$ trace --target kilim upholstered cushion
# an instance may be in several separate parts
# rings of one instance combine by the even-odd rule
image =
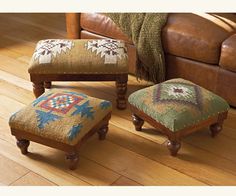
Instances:
[[[84,94],[68,90],[64,90],[52,89],[43,94],[30,104],[24,108],[12,115],[9,121],[9,124],[12,129],[31,133],[38,136],[66,144],[70,145],[74,145],[78,143],[80,139],[94,127],[100,121],[109,113],[111,112],[112,107],[110,101],[103,100],[88,96]]]
[[[119,109],[126,109],[126,96],[128,76],[128,60],[127,49],[123,41],[110,39],[59,39],[48,39],[39,41],[33,54],[28,71],[30,75],[30,79],[33,84],[33,91],[36,98],[43,94],[45,92],[45,88],[51,88],[52,82],[57,81],[116,81],[117,107]]]
[[[106,39],[91,40],[85,39],[70,40],[54,39],[40,40],[37,45],[34,53],[30,63],[29,73],[34,74],[64,74],[62,73],[71,74],[103,74],[128,73],[127,58],[127,50],[123,41],[118,40]]]
[[[138,91],[131,94],[128,100],[130,104],[147,115],[173,132],[177,132],[186,128],[199,124],[203,121],[211,117],[216,116],[221,113],[226,112],[229,108],[229,106],[225,100],[209,91],[189,81],[182,79],[173,79],[164,82]]]

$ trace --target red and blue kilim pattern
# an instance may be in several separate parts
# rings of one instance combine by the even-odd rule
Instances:
[[[77,96],[70,94],[62,93],[58,93],[43,102],[40,105],[40,107],[48,110],[56,112],[65,114],[73,107],[84,99],[85,98]]]

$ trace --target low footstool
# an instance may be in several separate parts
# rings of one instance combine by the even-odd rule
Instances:
[[[229,106],[225,100],[209,91],[189,81],[179,78],[166,81],[162,83],[137,91],[130,95],[128,99],[132,113],[133,123],[137,131],[141,131],[141,130],[145,120],[147,122],[159,130],[168,137],[167,147],[170,151],[171,155],[176,156],[181,146],[181,139],[185,136],[202,128],[210,125],[210,129],[212,137],[216,136],[222,129],[223,122],[227,117]]]
[[[108,130],[108,125],[111,114],[112,107],[110,101],[103,100],[88,96],[84,94],[68,90],[60,90],[52,89],[43,94],[30,104],[14,114],[9,118],[9,123],[11,130],[11,134],[15,136],[17,140],[17,145],[23,154],[27,154],[28,152],[29,141],[33,141],[51,147],[61,150],[66,152],[66,160],[68,163],[70,169],[75,169],[78,161],[78,151],[82,143],[96,132],[98,133],[100,140],[104,140]]]
[[[116,81],[117,101],[117,109],[126,109],[126,99],[125,97],[127,89],[128,71],[128,63],[127,50],[123,41],[110,39],[79,39],[75,40],[57,39],[48,39],[39,41],[32,57],[28,71],[30,74],[30,78],[33,84],[33,91],[36,97],[37,97],[44,93],[45,88],[51,88],[51,81]]]

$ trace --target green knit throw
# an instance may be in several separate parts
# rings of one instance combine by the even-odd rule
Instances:
[[[161,82],[165,80],[165,60],[161,42],[161,31],[166,22],[167,14],[161,13],[163,14],[157,13],[107,13],[106,15],[111,18],[116,25],[131,39],[136,47],[138,59],[136,70],[137,77],[141,79],[145,79],[157,83]]]

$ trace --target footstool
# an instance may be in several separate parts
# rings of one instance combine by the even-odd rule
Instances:
[[[147,122],[159,130],[168,137],[167,146],[173,156],[177,155],[177,153],[181,146],[181,139],[185,136],[202,128],[210,125],[210,129],[212,137],[216,136],[222,129],[223,120],[226,119],[229,106],[225,100],[209,91],[189,81],[179,78],[166,81],[162,83],[137,91],[130,95],[128,99],[132,113],[133,123],[137,131],[141,131],[141,130],[145,120]]]
[[[33,141],[51,147],[61,150],[66,152],[66,160],[68,163],[70,169],[75,169],[78,161],[78,151],[82,143],[88,139],[92,135],[97,132],[100,140],[104,140],[108,130],[108,125],[111,114],[111,103],[108,101],[90,97],[82,93],[75,92],[70,90],[60,90],[52,89],[43,94],[30,104],[14,114],[9,118],[9,123],[11,130],[11,134],[15,136],[17,140],[17,145],[20,149],[22,154],[27,154],[28,152],[29,141]]]
[[[30,78],[33,84],[33,91],[36,97],[37,97],[44,93],[45,88],[51,88],[51,81],[116,81],[117,97],[117,109],[126,109],[126,99],[125,97],[127,89],[128,71],[128,63],[127,50],[123,41],[110,39],[79,39],[75,40],[55,39],[48,39],[39,41],[32,57],[28,71],[30,75]]]

